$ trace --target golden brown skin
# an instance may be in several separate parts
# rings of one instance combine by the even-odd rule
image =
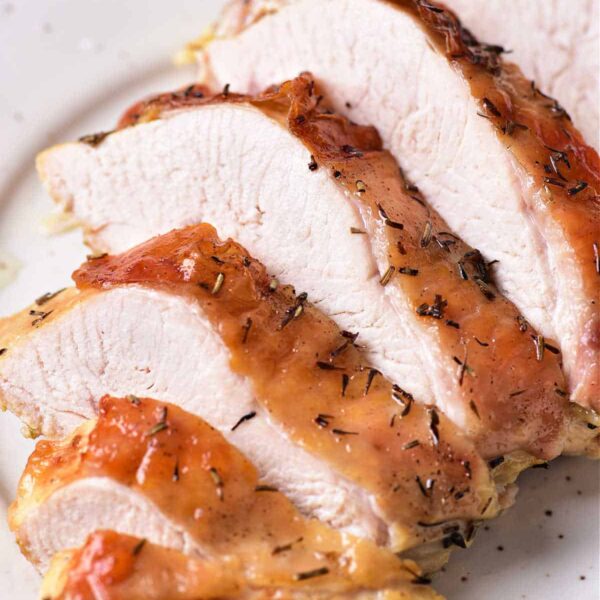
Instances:
[[[462,71],[474,97],[481,102],[481,114],[494,124],[499,138],[511,146],[511,151],[534,180],[533,184],[543,200],[545,213],[560,226],[568,244],[572,248],[587,298],[585,333],[578,347],[577,370],[585,373],[585,384],[580,398],[600,413],[600,309],[599,305],[600,289],[600,159],[597,152],[585,142],[566,112],[555,99],[549,97],[536,88],[534,83],[525,78],[517,66],[502,61],[497,47],[479,44],[461,24],[456,15],[442,5],[414,0],[391,0],[394,4],[418,16],[432,39],[454,65]]]
[[[158,96],[130,107],[120,122],[120,128],[158,118],[162,113],[190,106],[227,102],[252,104],[280,122],[307,146],[314,159],[313,168],[327,168],[334,180],[348,192],[361,215],[372,242],[387,246],[389,278],[382,271],[382,280],[387,286],[401,288],[400,295],[408,299],[422,325],[434,331],[447,361],[446,376],[449,380],[445,387],[453,388],[452,402],[460,404],[464,415],[465,431],[485,457],[490,458],[516,451],[524,451],[539,459],[548,460],[563,452],[577,452],[569,438],[570,421],[594,420],[597,415],[580,415],[581,411],[569,404],[557,349],[550,341],[544,342],[520,315],[515,306],[498,293],[493,282],[492,269],[478,252],[453,235],[439,215],[426,204],[418,189],[406,182],[391,155],[384,151],[375,128],[355,125],[327,109],[308,73],[256,97],[245,96],[228,92],[211,96],[203,86],[191,86],[182,91]],[[590,444],[590,454],[598,453],[598,439]],[[583,430],[582,435],[587,438],[592,434]]]
[[[109,531],[92,533],[82,548],[61,553],[56,556],[43,582],[41,598],[49,600],[168,600],[240,599],[259,600],[274,598],[288,599],[321,598],[325,599],[342,598],[377,598],[383,600],[441,600],[441,596],[425,585],[412,585],[382,571],[362,574],[345,582],[336,573],[307,578],[303,581],[295,581],[284,556],[293,550],[281,550],[276,556],[266,557],[265,561],[273,563],[279,560],[284,567],[274,569],[266,576],[255,575],[243,566],[237,556],[224,556],[212,561],[203,561],[139,539]],[[389,565],[372,565],[398,571],[399,560],[388,554]],[[390,588],[373,588],[377,580]]]
[[[448,520],[477,520],[494,516],[498,510],[497,497],[485,462],[458,429],[437,410],[414,403],[412,397],[363,363],[352,334],[342,331],[289,287],[275,286],[266,269],[233,240],[221,241],[211,226],[203,224],[161,235],[121,255],[104,257],[87,262],[72,276],[83,293],[90,289],[132,284],[156,287],[195,298],[231,352],[231,367],[252,382],[258,400],[296,443],[332,464],[335,470],[372,493],[389,522],[397,524],[388,544],[399,550],[441,537]]]
[[[58,442],[39,442],[27,465],[17,500],[10,510],[11,525],[17,526],[31,508],[65,485],[84,477],[107,477],[142,493],[197,541],[206,552],[206,569],[227,594],[239,595],[242,585],[260,589],[295,588],[342,594],[359,590],[376,590],[388,587],[411,588],[413,580],[420,581],[420,571],[412,561],[402,561],[392,553],[364,540],[342,535],[317,521],[303,519],[282,493],[261,485],[255,468],[215,430],[203,421],[175,406],[137,397],[118,399],[107,396],[101,400],[98,420],[83,425],[65,440]],[[93,537],[78,568],[72,567],[71,585],[85,587],[91,576],[107,584],[138,572],[146,574],[154,559],[171,555],[171,565],[174,570],[194,561],[160,549],[148,550],[131,538],[120,540],[108,534]],[[195,570],[198,582],[193,577],[185,584],[197,593],[203,590],[203,565],[198,561]],[[99,552],[110,554],[104,558],[89,556]],[[173,583],[175,574],[165,571]],[[137,565],[139,558],[150,563]],[[161,568],[160,561],[152,569]]]

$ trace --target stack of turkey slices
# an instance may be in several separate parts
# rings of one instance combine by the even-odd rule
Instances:
[[[449,11],[421,0],[330,0],[322,3],[309,0],[253,0],[232,3],[212,42],[199,54],[203,78],[217,89],[229,83],[232,89],[255,92],[304,70],[312,72],[337,110],[344,111],[358,122],[375,124],[389,150],[456,234],[481,251],[488,260],[498,260],[494,271],[501,290],[542,334],[559,342],[572,399],[587,406],[600,407],[599,378],[598,243],[599,212],[597,194],[600,186],[598,154],[584,143],[563,107],[524,77],[516,66],[503,62],[498,46],[480,45]],[[597,72],[589,72],[589,82],[597,82]]]
[[[42,571],[52,564],[42,593],[51,598],[173,598],[173,582],[180,582],[181,598],[244,597],[436,597],[423,574],[440,568],[452,547],[470,545],[477,526],[511,504],[519,471],[566,453],[598,457],[598,225],[598,156],[582,139],[563,109],[500,59],[498,46],[480,46],[447,10],[427,2],[367,0],[232,2],[217,30],[219,38],[199,51],[204,83],[146,100],[127,110],[116,130],[44,151],[37,165],[51,196],[82,223],[94,256],[73,275],[77,287],[41,297],[30,308],[0,323],[0,397],[34,434],[61,439],[40,443],[21,482],[10,523],[24,552]],[[379,129],[354,123],[341,113]]]

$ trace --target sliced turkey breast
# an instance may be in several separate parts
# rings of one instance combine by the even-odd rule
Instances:
[[[278,91],[251,98],[227,94],[200,99],[201,90],[194,87],[133,106],[122,123],[138,123],[106,137],[99,145],[68,144],[46,152],[38,163],[51,191],[86,225],[92,245],[99,250],[117,250],[171,227],[203,220],[213,222],[220,233],[237,238],[282,281],[295,283],[346,330],[359,331],[369,363],[422,402],[436,405],[469,435],[486,458],[521,450],[546,460],[565,450],[565,420],[569,407],[555,346],[533,331],[514,306],[499,295],[492,282],[491,269],[478,252],[462,242],[424,201],[417,189],[405,182],[393,158],[383,150],[374,129],[357,126],[327,111],[308,74],[285,84]]]
[[[290,569],[295,559],[288,559],[290,551],[298,555],[297,545],[305,540],[294,539],[283,545],[274,547],[270,556],[261,557],[269,566],[268,573],[251,573],[236,557],[228,556],[208,561],[185,555],[172,549],[155,545],[142,538],[137,538],[110,531],[100,531],[91,534],[81,548],[59,553],[53,560],[43,583],[41,598],[49,600],[195,600],[222,599],[258,600],[276,597],[282,600],[303,599],[307,598],[373,600],[443,600],[419,577],[420,584],[398,584],[398,559],[389,555],[374,561],[359,555],[352,558],[352,563],[362,571],[353,572],[349,581],[341,580],[340,570],[329,572],[329,566],[323,566],[307,571],[294,571]],[[367,566],[390,570],[386,584],[385,571],[364,572]],[[271,563],[277,560],[285,564],[276,573]],[[381,583],[395,587],[382,590]]]
[[[375,124],[388,148],[456,234],[481,251],[487,260],[498,260],[495,269],[500,287],[544,337],[559,340],[573,400],[600,409],[600,312],[597,305],[599,292],[600,169],[598,154],[584,142],[561,105],[523,77],[518,67],[503,62],[498,46],[480,45],[448,9],[424,0],[328,0],[238,1],[231,7],[217,33],[221,36],[199,53],[203,80],[218,89],[230,84],[232,89],[253,93],[305,70],[312,71],[335,106],[358,122]]]
[[[321,595],[396,587],[408,590],[420,581],[421,573],[414,561],[405,561],[368,541],[342,535],[315,520],[304,520],[283,494],[261,483],[253,465],[208,424],[175,406],[142,398],[117,399],[106,396],[101,400],[98,419],[83,424],[64,440],[39,442],[28,463],[9,513],[9,522],[24,553],[43,570],[56,552],[81,545],[98,528],[108,528],[183,552],[230,572],[229,582],[222,572],[223,584],[246,582],[250,588],[303,589],[312,588]],[[132,556],[119,566],[125,574],[139,556],[152,552],[140,542],[126,541]],[[104,549],[92,542],[91,552]]]
[[[220,242],[211,226],[199,225],[159,237],[121,256],[93,259],[74,274],[80,289],[64,291],[37,308],[26,310],[4,325],[1,344],[8,349],[0,359],[0,386],[5,404],[33,428],[50,435],[61,433],[75,421],[94,416],[102,394],[152,396],[177,404],[209,421],[254,462],[265,480],[281,489],[305,514],[314,515],[333,526],[400,551],[429,542],[437,557],[448,551],[447,527],[460,527],[451,540],[471,539],[471,522],[494,516],[512,498],[507,493],[499,500],[486,463],[457,428],[437,410],[414,403],[411,394],[385,380],[377,370],[364,364],[352,333],[340,331],[331,321],[308,304],[305,296],[280,285],[234,241]],[[499,491],[536,458],[519,452],[493,460],[493,473]],[[104,497],[102,479],[96,480],[94,498]],[[71,496],[80,496],[75,483]]]
[[[600,98],[597,75],[600,71],[600,4],[595,0],[552,0],[544,2],[542,6],[529,0],[512,0],[508,6],[505,0],[444,0],[445,5],[457,12],[462,22],[478,38],[501,45],[510,53],[510,60],[518,63],[525,76],[535,81],[537,86],[552,96],[558,98],[590,144],[598,150],[600,146],[599,131],[599,112]]]

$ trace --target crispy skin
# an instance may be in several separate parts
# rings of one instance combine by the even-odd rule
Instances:
[[[261,600],[275,597],[284,599],[323,598],[381,598],[387,600],[442,600],[431,588],[423,585],[414,585],[380,572],[362,573],[351,577],[352,582],[347,582],[335,573],[308,578],[303,581],[295,581],[296,572],[292,568],[295,559],[285,556],[298,551],[291,549],[280,550],[275,556],[261,557],[268,566],[267,573],[254,574],[246,571],[236,556],[224,556],[214,561],[202,561],[130,536],[119,534],[113,531],[101,531],[91,534],[82,548],[59,553],[55,558],[44,580],[41,597],[56,600],[173,600],[238,599]],[[379,565],[371,565],[398,571],[396,564],[385,565],[382,559]],[[390,589],[377,589],[378,581],[388,585]]]

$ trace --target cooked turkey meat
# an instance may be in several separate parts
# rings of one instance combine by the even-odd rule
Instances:
[[[388,588],[409,591],[422,572],[413,561],[400,561],[396,555],[367,541],[341,535],[316,520],[304,520],[283,494],[262,484],[253,465],[207,423],[175,406],[136,396],[120,399],[106,396],[101,400],[98,419],[83,424],[66,438],[55,442],[39,442],[28,463],[8,518],[23,552],[43,571],[55,553],[82,545],[96,529],[110,529],[164,546],[165,550],[145,548],[140,539],[120,542],[131,549],[132,559],[120,563],[121,581],[136,558],[148,553],[165,557],[179,563],[179,576],[189,588],[202,592],[193,570],[181,571],[181,565],[194,566],[194,561],[168,552],[167,547],[196,559],[196,569],[213,564],[213,574],[229,594],[243,585],[274,594],[312,589],[317,596],[376,591]],[[97,534],[87,548],[87,558],[111,545],[116,548],[112,558],[125,558],[118,550],[119,540]],[[110,579],[105,569],[112,563],[109,551],[105,560],[79,567]],[[304,585],[301,581],[294,584],[297,573],[321,572],[321,577]],[[166,566],[164,572],[173,584],[178,578]],[[228,568],[229,578],[222,571]]]
[[[46,152],[39,163],[52,193],[64,202],[88,228],[88,238],[97,251],[122,249],[153,234],[191,222],[211,221],[221,234],[237,238],[283,282],[293,282],[345,329],[359,332],[369,363],[419,400],[437,406],[475,441],[486,458],[521,450],[547,460],[568,448],[565,414],[570,411],[555,346],[538,335],[512,305],[500,296],[493,283],[492,269],[477,252],[459,240],[413,186],[406,182],[372,128],[357,126],[326,110],[308,74],[284,85],[278,91],[250,98],[227,93],[203,99],[203,90],[195,87],[132,107],[122,124],[134,124],[105,138],[99,145],[68,144]]]
[[[305,514],[314,515],[336,527],[401,551],[443,538],[446,522],[456,519],[464,532],[472,521],[493,516],[512,499],[503,487],[536,458],[516,452],[494,471],[500,498],[485,461],[459,430],[437,410],[423,406],[364,362],[351,333],[343,333],[326,317],[307,303],[306,296],[273,284],[273,278],[234,241],[220,242],[211,226],[199,225],[159,237],[121,256],[93,259],[74,274],[80,289],[67,290],[43,304],[47,317],[32,326],[32,319],[40,319],[26,310],[6,323],[1,342],[9,348],[0,358],[0,386],[5,404],[33,428],[50,435],[62,434],[76,421],[93,417],[104,392],[119,396],[150,394],[199,415],[222,432],[256,464],[263,478],[286,493]]]

